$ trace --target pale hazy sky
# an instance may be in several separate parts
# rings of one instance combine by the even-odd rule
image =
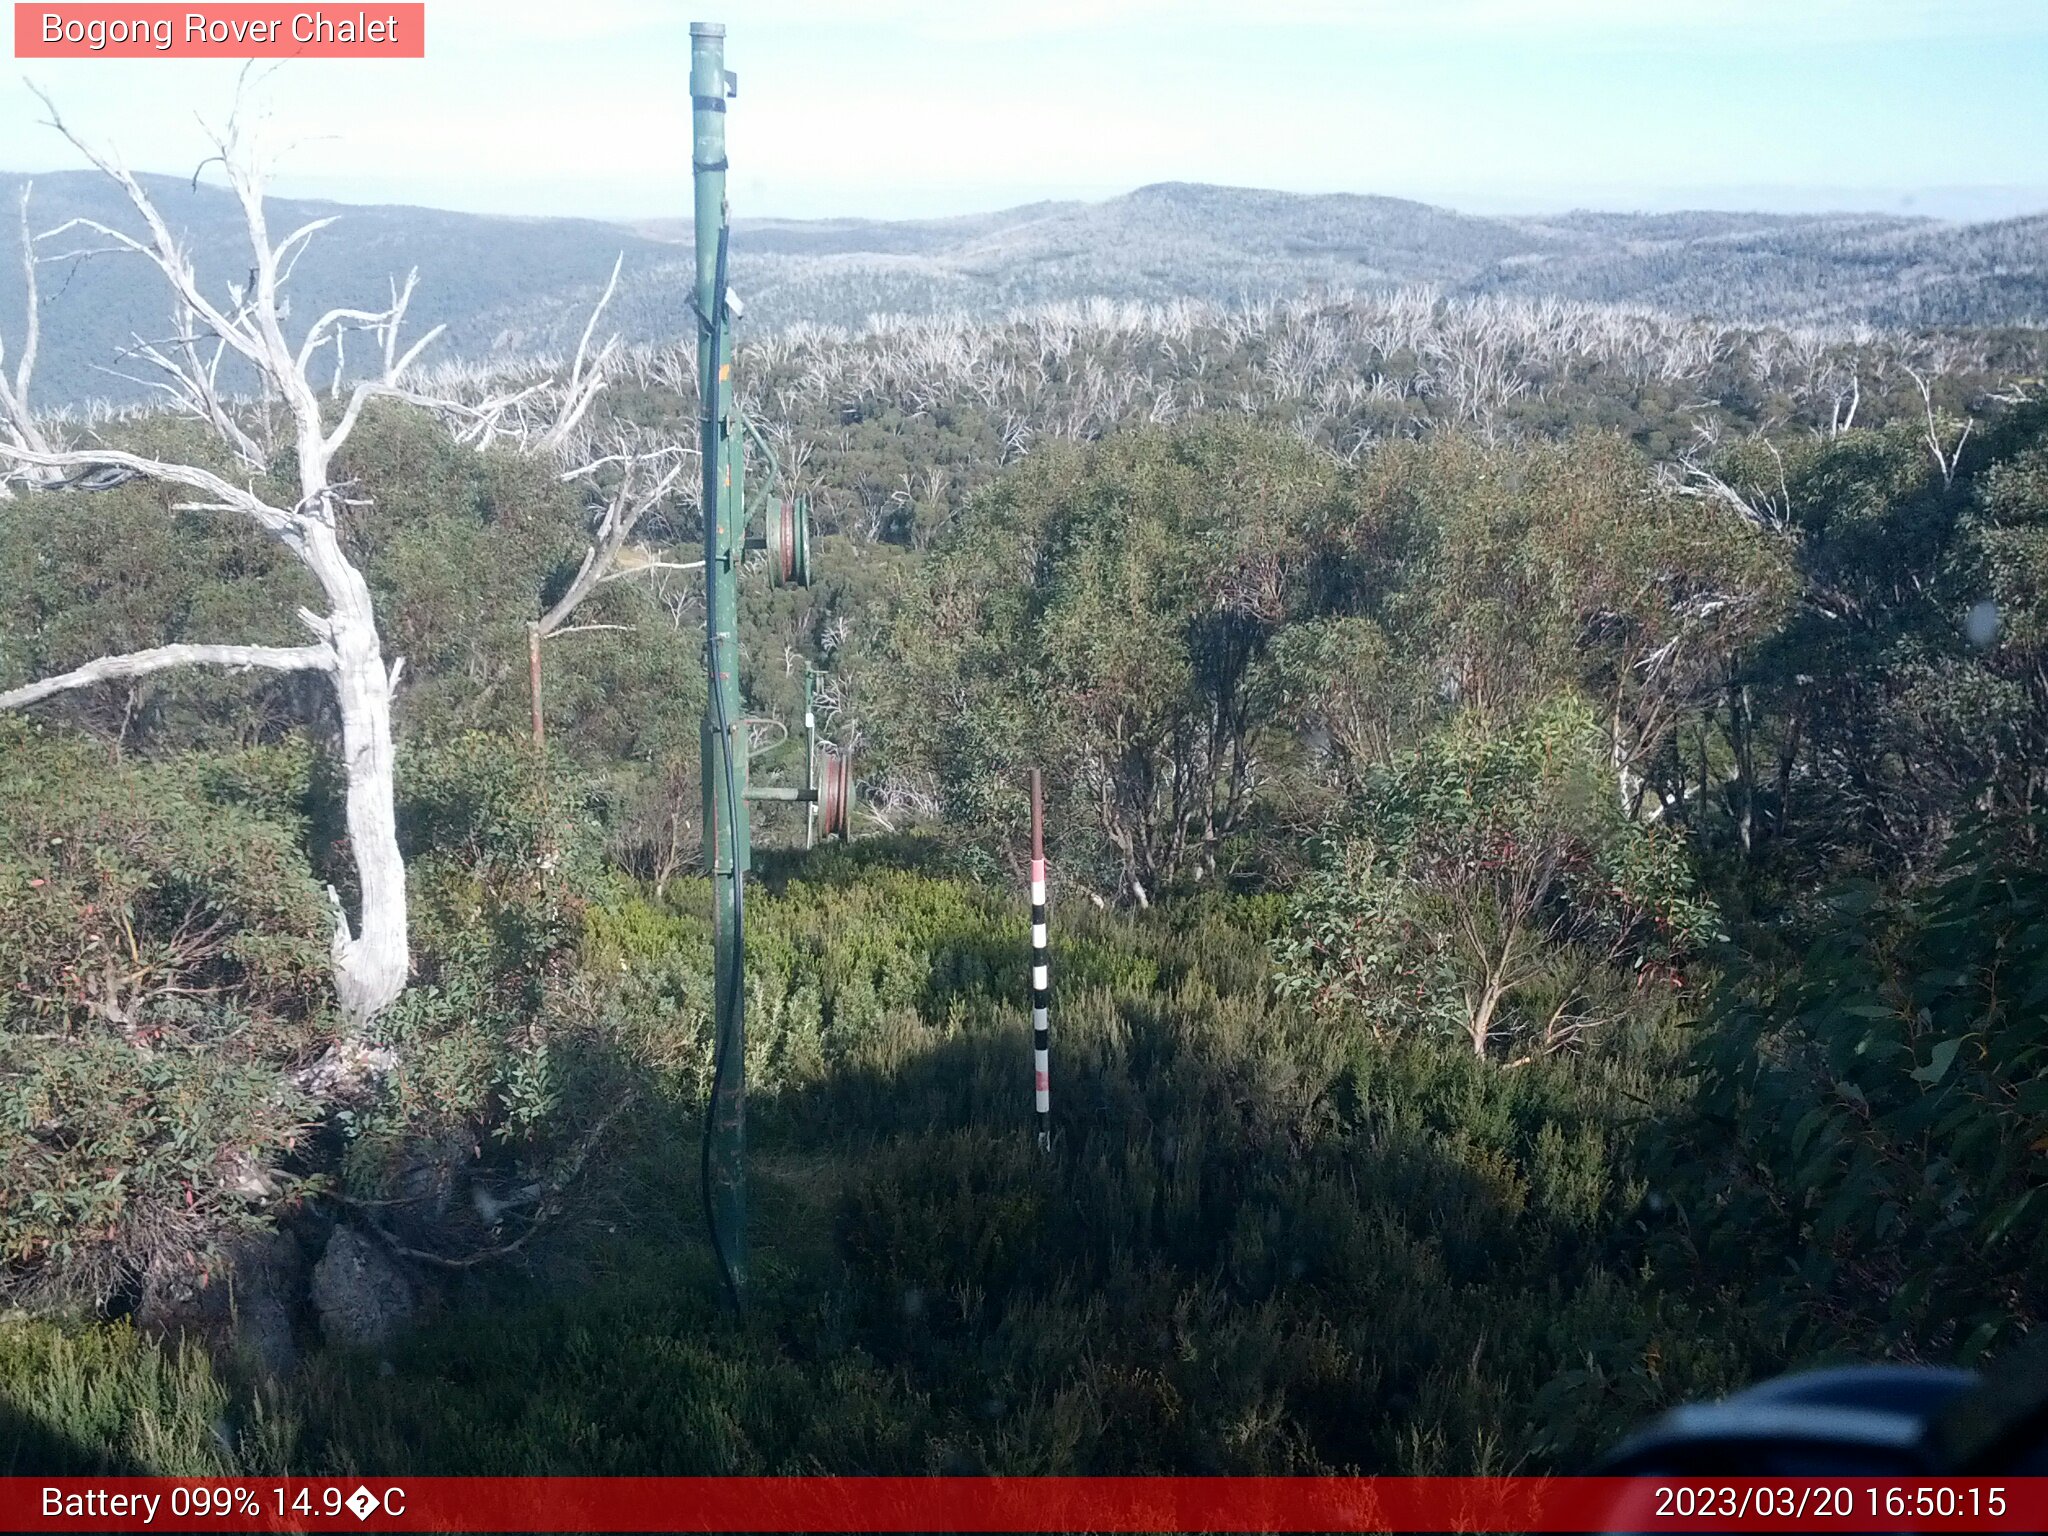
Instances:
[[[1880,207],[1975,218],[2048,207],[2048,0],[1235,0],[736,0],[722,10],[685,0],[427,0],[427,58],[408,61],[305,60],[282,65],[265,87],[280,139],[291,144],[273,180],[277,192],[527,214],[680,215],[688,209],[688,21],[723,20],[740,90],[729,120],[735,214],[899,216],[976,211],[1047,197],[1105,197],[1159,179],[1399,195],[1482,211],[1693,206]],[[46,170],[80,163],[47,128],[21,74],[49,89],[74,125],[142,169],[188,174],[207,151],[193,115],[224,116],[238,65],[177,59],[27,60],[0,91],[0,170]]]

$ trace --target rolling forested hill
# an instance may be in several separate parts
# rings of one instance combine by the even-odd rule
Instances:
[[[738,220],[734,238],[734,281],[756,326],[772,329],[798,322],[859,326],[872,313],[1002,315],[1020,306],[1085,297],[1234,301],[1326,290],[1430,286],[1448,294],[1575,298],[1738,320],[1919,326],[2016,324],[2048,315],[2048,215],[1975,225],[1881,215],[1658,214],[1573,213],[1553,218],[1482,218],[1401,199],[1161,183],[1100,203],[1046,203],[941,221]],[[295,278],[296,301],[312,312],[416,265],[422,274],[413,320],[450,328],[440,356],[479,360],[569,347],[614,259],[623,256],[622,282],[609,319],[632,340],[661,341],[685,332],[689,261],[686,221],[654,219],[626,229],[591,220],[490,217],[419,208],[273,199],[271,218],[281,228],[340,214],[310,249]],[[45,341],[38,388],[45,402],[133,401],[142,388],[106,370],[135,335],[156,336],[166,324],[155,284],[139,267],[107,255],[51,262],[42,272]],[[222,286],[241,277],[239,215],[224,190],[171,177],[142,178],[190,240],[201,272]],[[38,232],[82,216],[120,224],[126,210],[105,180],[81,171],[37,178],[31,217]],[[13,260],[0,263],[0,326],[17,327],[22,280]],[[41,245],[46,259],[93,244],[63,235]],[[0,192],[12,206],[23,178],[0,175]]]

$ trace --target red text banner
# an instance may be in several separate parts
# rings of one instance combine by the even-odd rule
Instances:
[[[331,57],[424,58],[425,4],[421,3],[380,3],[354,6],[257,3],[198,4],[18,3],[14,4],[14,49],[16,58]]]
[[[16,1531],[791,1532],[1451,1532],[2048,1531],[2048,1478],[1977,1479],[1513,1478],[510,1478],[192,1479],[0,1477],[0,1528]]]

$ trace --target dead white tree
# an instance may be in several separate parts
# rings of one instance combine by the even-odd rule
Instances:
[[[592,479],[608,466],[617,466],[617,477],[594,515],[589,542],[575,578],[537,622],[543,637],[560,631],[582,603],[605,583],[645,572],[702,569],[702,561],[678,562],[661,559],[658,553],[632,540],[646,515],[674,495],[697,455],[694,450],[669,447],[628,451],[596,460],[563,473],[563,482]]]
[[[622,372],[694,391],[694,373],[681,355],[625,348],[617,332],[593,346],[603,314],[615,295],[623,265],[621,253],[586,322],[564,379],[556,377],[552,363],[535,360],[517,367],[517,376],[469,367],[441,370],[431,394],[405,393],[403,397],[438,414],[456,441],[484,450],[496,445],[553,465],[560,482],[586,485],[594,494],[579,568],[559,597],[526,623],[532,740],[537,749],[545,745],[543,642],[552,637],[629,628],[615,623],[570,624],[570,619],[606,584],[645,573],[659,585],[673,572],[700,570],[702,563],[672,561],[637,539],[648,513],[672,499],[689,506],[696,502],[695,475],[685,475],[699,454],[627,425],[599,423],[591,408]],[[525,375],[540,369],[550,370],[536,380]]]
[[[617,450],[562,473],[563,482],[609,480],[609,487],[594,510],[587,544],[577,572],[557,600],[528,625],[532,732],[536,748],[544,744],[542,643],[550,637],[620,627],[615,625],[570,625],[568,621],[604,584],[633,576],[702,569],[702,561],[676,563],[633,538],[650,512],[695,482],[685,478],[699,454],[674,446],[647,448],[621,437]]]
[[[1852,429],[1860,404],[1860,369],[1853,358],[1848,365],[1846,383],[1838,372],[1834,377],[1830,386],[1831,416],[1828,438],[1835,439]]]
[[[142,256],[169,285],[181,323],[179,334],[147,359],[166,375],[175,405],[214,428],[244,484],[205,468],[98,446],[66,447],[30,440],[18,422],[0,443],[0,463],[12,479],[41,483],[52,470],[79,489],[143,477],[197,493],[178,510],[216,511],[246,518],[298,557],[324,593],[325,611],[299,610],[312,643],[292,647],[227,644],[169,645],[99,660],[0,694],[0,708],[18,708],[69,690],[189,665],[320,673],[329,681],[339,718],[349,846],[358,876],[360,911],[354,927],[333,889],[332,983],[355,1036],[403,992],[409,969],[406,877],[396,833],[391,703],[403,662],[384,660],[369,586],[342,546],[341,527],[346,500],[330,469],[371,397],[403,393],[401,381],[439,326],[401,352],[398,337],[415,282],[409,277],[384,310],[333,308],[315,319],[295,348],[286,338],[281,290],[295,261],[332,218],[317,219],[274,241],[265,219],[261,157],[234,116],[214,142],[244,217],[252,262],[246,283],[230,283],[224,304],[207,295],[187,253],[139,182],[118,160],[79,139],[44,95],[49,124],[119,186],[144,227],[140,237],[92,219],[74,219],[36,238],[45,241],[79,230],[107,244],[96,249]],[[382,353],[377,374],[354,385],[330,426],[310,374],[321,352],[349,331],[368,332]],[[254,488],[272,465],[242,421],[282,409],[296,453],[297,500],[275,505]],[[254,376],[260,404],[240,405],[224,396],[217,362],[231,354]],[[10,396],[17,403],[27,390],[23,369]]]
[[[1770,455],[1776,471],[1777,487],[1759,486],[1745,493],[1708,466],[1703,455],[1718,446],[1717,430],[1709,424],[1696,424],[1700,444],[1680,451],[1675,465],[1660,464],[1656,472],[1659,484],[1685,497],[1713,502],[1732,511],[1757,530],[1788,538],[1794,530],[1792,498],[1782,452],[1759,432],[1755,438]]]
[[[33,183],[25,182],[19,196],[19,218],[25,301],[25,317],[22,346],[11,382],[0,367],[0,431],[13,446],[48,453],[51,444],[34,418],[27,398],[39,341],[39,323],[35,244],[30,229],[28,212]],[[0,499],[13,494],[5,481],[0,479]],[[5,363],[4,338],[0,338],[0,365]]]
[[[620,354],[620,337],[614,334],[592,355],[589,344],[603,313],[615,293],[623,262],[622,251],[579,339],[568,379],[562,388],[560,404],[555,420],[541,436],[539,447],[556,453],[565,452],[593,402],[607,385]]]
[[[1950,367],[1948,359],[1937,357],[1932,364],[1930,377],[1910,364],[1902,363],[1904,370],[1913,381],[1922,400],[1925,420],[1924,440],[1946,488],[1952,485],[1962,452],[1974,428],[1974,417],[1966,417],[1959,429],[1953,428],[1938,414],[1934,401],[1933,385],[1946,375]],[[1952,445],[1945,441],[1952,430],[1955,435]]]

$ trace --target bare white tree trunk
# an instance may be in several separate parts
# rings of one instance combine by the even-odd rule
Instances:
[[[346,822],[361,889],[360,921],[351,936],[345,914],[337,909],[333,951],[335,988],[343,1007],[351,1017],[368,1020],[387,1007],[403,992],[409,969],[406,878],[396,831],[394,784],[395,756],[389,709],[397,669],[386,675],[374,625],[367,622],[336,627],[333,681],[340,716],[346,772]]]
[[[330,671],[341,727],[346,823],[360,891],[360,918],[353,932],[337,898],[332,949],[334,985],[346,1015],[366,1022],[392,1004],[404,990],[409,970],[406,877],[397,836],[395,809],[395,754],[390,707],[403,662],[385,666],[368,583],[344,555],[332,527],[315,526],[307,542],[306,559],[328,594],[330,611],[321,621],[332,657]]]

